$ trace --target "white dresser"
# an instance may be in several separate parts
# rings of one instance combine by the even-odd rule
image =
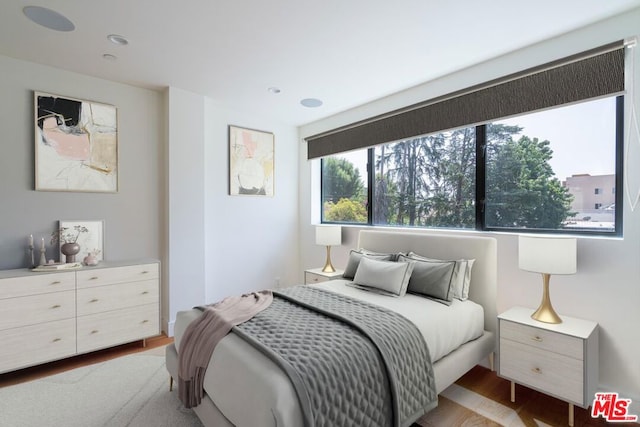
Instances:
[[[598,384],[598,326],[595,322],[563,316],[561,324],[550,324],[537,321],[530,317],[535,310],[521,307],[514,307],[499,316],[499,375],[511,381],[511,400],[515,402],[515,382],[565,401],[569,403],[569,425],[574,426],[573,406],[577,405],[586,409],[592,403]]]
[[[86,267],[77,270],[53,272],[33,272],[26,269],[0,271],[0,366],[1,373],[154,336],[160,334],[160,291],[159,261],[152,260],[131,262],[103,262],[95,267]]]

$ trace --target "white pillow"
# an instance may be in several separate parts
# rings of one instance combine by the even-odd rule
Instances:
[[[389,261],[383,261],[362,257],[358,266],[353,282],[358,287],[379,292],[393,296],[404,296],[406,292],[409,280],[414,266],[414,262],[404,262],[400,263]]]

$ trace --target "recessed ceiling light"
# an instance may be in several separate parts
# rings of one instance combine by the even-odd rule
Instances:
[[[110,61],[114,61],[118,59],[117,58],[115,55],[105,53],[105,54],[102,55],[103,59]]]
[[[124,37],[119,35],[113,34],[107,35],[107,39],[111,42],[117,45],[122,45],[120,46],[128,45],[128,40]]]
[[[68,18],[57,12],[43,7],[35,6],[27,6],[23,8],[23,14],[33,22],[52,30],[66,32],[75,30],[75,26]]]
[[[270,93],[277,94],[281,92],[281,90],[277,87],[270,87],[267,89]]]
[[[304,106],[310,108],[315,108],[319,107],[324,103],[320,100],[315,98],[305,98],[307,99],[303,99],[299,102]]]

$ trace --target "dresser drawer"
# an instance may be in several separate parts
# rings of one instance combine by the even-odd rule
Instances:
[[[0,332],[0,373],[54,360],[74,355],[76,351],[76,341],[75,318],[5,330]]]
[[[584,406],[583,384],[584,376],[584,365],[582,361],[571,357],[547,351],[509,340],[500,339],[500,375],[513,381],[530,386],[544,392],[555,396],[561,399]]]
[[[159,285],[157,279],[111,285],[78,289],[77,294],[77,312],[78,316],[82,316],[101,312],[114,310],[159,302]]]
[[[19,297],[37,294],[55,292],[75,289],[75,272],[65,272],[63,273],[57,273],[49,274],[35,273],[30,276],[14,277],[0,280],[0,299]]]
[[[97,286],[154,279],[159,279],[159,266],[156,262],[149,264],[144,264],[128,266],[108,268],[100,268],[77,271],[77,285],[78,289]]]
[[[584,353],[584,342],[582,339],[556,332],[541,329],[517,323],[504,320],[500,320],[500,337],[514,341],[540,349],[565,355],[573,358],[582,360]]]
[[[77,317],[77,347],[78,353],[82,353],[146,338],[159,334],[159,304],[155,303],[142,306]]]
[[[75,318],[76,314],[75,290],[67,291],[1,300],[0,301],[0,330],[13,328],[64,319]]]

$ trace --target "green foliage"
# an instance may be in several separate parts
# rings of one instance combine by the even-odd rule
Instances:
[[[324,202],[324,220],[332,222],[342,222],[367,223],[367,210],[365,206],[362,202],[346,198],[342,198],[337,203],[329,202]]]
[[[340,200],[344,198],[362,199],[364,196],[364,186],[359,169],[354,167],[352,163],[346,159],[342,158],[329,157],[323,160],[323,195],[325,201],[333,201]]]
[[[549,141],[540,141],[536,138],[522,137],[516,141],[512,139],[496,144],[491,145],[491,161],[487,163],[487,180],[486,221],[488,226],[547,229],[560,229],[563,221],[572,214],[570,210],[572,197],[568,191],[556,177],[549,163],[553,155]]]

